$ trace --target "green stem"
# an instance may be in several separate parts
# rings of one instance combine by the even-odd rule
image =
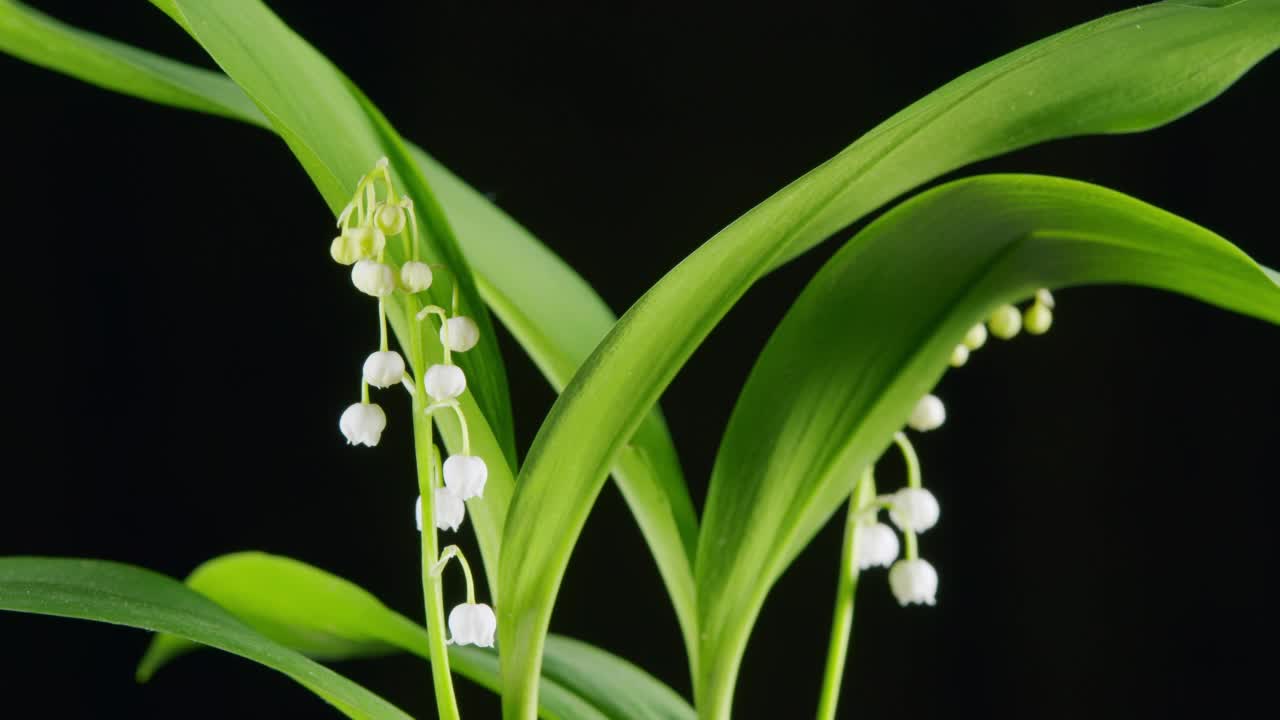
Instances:
[[[433,506],[435,481],[438,472],[439,456],[433,444],[431,416],[426,412],[427,397],[423,384],[421,369],[415,373],[415,390],[412,403],[415,452],[419,489],[422,499],[423,529],[421,533],[422,578],[432,675],[438,715],[443,720],[459,720],[460,716],[452,682],[445,631],[445,620],[441,578],[431,572],[439,553]],[[419,369],[424,363],[419,323],[410,323],[410,346],[417,356]]]
[[[875,487],[872,466],[868,466],[849,499],[840,569],[826,666],[817,715],[818,720],[834,720],[836,713],[852,627],[855,595],[859,571],[856,558],[856,530],[860,513],[875,501]]]

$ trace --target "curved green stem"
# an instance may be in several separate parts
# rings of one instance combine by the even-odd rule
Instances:
[[[840,570],[835,602],[827,660],[817,714],[818,720],[834,720],[836,713],[852,627],[855,594],[859,572],[856,557],[856,532],[859,515],[875,502],[875,486],[872,466],[868,466],[855,488],[848,504]]]
[[[434,492],[440,459],[432,438],[432,416],[426,412],[427,397],[423,384],[423,372],[416,372],[412,406],[415,453],[419,488],[422,500],[422,517],[421,548],[422,578],[429,650],[438,716],[443,720],[461,720],[452,682],[445,631],[445,620],[441,581],[438,575],[431,572],[439,553],[433,506]],[[421,368],[422,352],[420,326],[416,323],[410,323],[411,347],[419,362],[415,363]]]

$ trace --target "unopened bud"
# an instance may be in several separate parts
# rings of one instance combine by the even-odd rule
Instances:
[[[1022,317],[1016,307],[1007,304],[1001,306],[994,311],[988,320],[988,325],[992,334],[1001,339],[1007,340],[1016,336],[1021,329]]]

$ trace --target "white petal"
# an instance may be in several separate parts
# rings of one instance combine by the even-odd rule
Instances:
[[[461,645],[473,644],[484,647],[492,647],[497,624],[494,612],[488,605],[480,603],[474,604],[464,603],[454,607],[448,616],[448,624],[451,636],[449,643]]]
[[[455,365],[448,365],[436,364],[429,367],[424,375],[424,384],[427,394],[432,398],[439,401],[454,399],[461,395],[466,390],[466,379],[462,369]]]
[[[856,559],[859,569],[863,570],[877,566],[889,567],[897,558],[899,550],[899,543],[896,533],[888,526],[879,522],[870,524],[860,525],[856,528]]]
[[[349,444],[363,444],[370,447],[376,446],[386,425],[386,417],[384,411],[375,403],[355,403],[348,407],[341,416],[339,426],[342,433],[346,438]]]
[[[465,516],[465,505],[455,492],[448,488],[435,488],[433,495],[433,514],[436,527],[441,530],[456,531],[463,521]]]
[[[927,394],[916,405],[907,421],[908,426],[917,431],[928,431],[938,428],[945,422],[946,416],[945,407],[940,399],[935,395]]]
[[[892,593],[902,606],[914,603],[935,605],[938,582],[938,575],[932,565],[922,558],[914,560],[903,560],[894,564],[889,573],[889,581]]]
[[[391,294],[395,288],[394,274],[390,266],[373,260],[365,259],[354,264],[352,271],[352,282],[360,291],[375,297],[384,297]]]
[[[446,326],[448,335],[447,344],[453,352],[466,352],[475,346],[479,340],[479,328],[473,320],[464,316],[457,316],[447,320],[447,325],[441,327],[440,338],[442,344],[446,344]]]
[[[405,373],[405,363],[399,353],[395,351],[379,351],[369,355],[363,366],[363,375],[365,380],[369,385],[380,388],[390,387],[401,382]]]
[[[481,456],[453,455],[446,459],[443,465],[444,480],[446,487],[450,488],[463,500],[482,496],[488,475],[487,467]]]
[[[889,513],[892,520],[901,529],[921,533],[935,526],[940,516],[940,506],[934,495],[925,488],[903,488],[893,495],[890,502]]]
[[[414,261],[408,261],[401,267],[400,276],[402,287],[411,294],[421,292],[429,288],[433,280],[433,274],[429,266],[425,263]]]

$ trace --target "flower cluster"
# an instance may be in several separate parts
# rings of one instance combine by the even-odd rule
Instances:
[[[383,389],[402,384],[411,394],[425,393],[423,413],[431,414],[438,410],[450,410],[456,415],[462,434],[462,451],[441,462],[433,446],[430,485],[433,521],[436,529],[456,531],[465,519],[465,501],[482,496],[489,473],[483,458],[472,454],[466,417],[459,400],[468,387],[465,372],[453,362],[452,354],[470,351],[480,340],[479,328],[471,318],[459,314],[458,283],[453,283],[452,312],[428,303],[416,314],[416,321],[431,324],[432,316],[439,318],[439,338],[443,351],[443,362],[428,366],[419,380],[412,377],[401,354],[389,348],[386,302],[397,292],[409,296],[410,308],[419,307],[414,297],[433,286],[433,266],[419,260],[419,227],[411,199],[397,194],[386,157],[381,158],[370,173],[360,179],[352,199],[338,217],[339,235],[331,242],[330,253],[335,262],[351,266],[351,281],[358,291],[377,299],[380,346],[363,363],[360,401],[349,406],[340,417],[339,427],[349,444],[377,446],[387,423],[386,414],[379,405],[370,401],[370,387]],[[455,607],[447,620],[455,643],[491,646],[497,619],[489,606],[475,603],[470,571],[456,546],[450,546],[437,563],[436,577],[450,558],[457,557],[466,569],[469,603]],[[397,267],[388,256],[388,238],[403,237],[405,261]],[[417,528],[422,531],[422,497],[417,498]]]
[[[938,575],[931,563],[918,556],[917,536],[936,525],[940,515],[940,506],[934,495],[921,484],[919,462],[914,449],[904,433],[898,432],[893,439],[906,460],[908,480],[907,486],[890,495],[878,496],[854,513],[853,560],[860,571],[878,566],[889,567],[890,590],[901,605],[916,603],[932,605],[936,602]],[[951,353],[950,364],[957,368],[967,363],[971,352],[983,347],[989,335],[1010,340],[1025,328],[1028,333],[1039,335],[1049,331],[1053,318],[1054,299],[1048,288],[1036,291],[1033,303],[1022,312],[1010,303],[997,307],[985,322],[971,327]],[[933,394],[926,394],[913,408],[905,423],[911,429],[922,432],[936,429],[944,425],[947,415],[943,401]],[[903,535],[904,559],[898,560],[900,547],[898,536],[890,526],[878,521],[877,516],[880,509],[887,510],[891,521]],[[874,482],[870,475],[861,482]]]

